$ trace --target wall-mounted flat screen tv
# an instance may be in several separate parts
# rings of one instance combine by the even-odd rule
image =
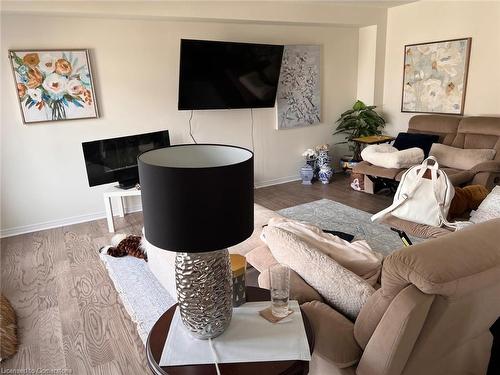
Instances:
[[[119,181],[119,187],[126,189],[135,186],[139,181],[137,162],[137,156],[143,152],[158,148],[170,146],[169,134],[168,130],[154,132],[122,137],[85,142],[82,145],[88,178],[89,186],[94,186]]]
[[[283,51],[283,45],[256,44],[182,39],[180,49],[180,66],[178,110],[257,108],[274,107]]]

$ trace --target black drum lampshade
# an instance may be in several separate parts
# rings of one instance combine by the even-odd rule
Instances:
[[[148,151],[138,157],[139,172],[146,239],[155,246],[167,250],[179,252],[196,253],[224,249],[244,241],[252,234],[254,221],[253,192],[254,177],[253,166],[253,153],[246,149],[234,146],[211,144],[184,144]]]

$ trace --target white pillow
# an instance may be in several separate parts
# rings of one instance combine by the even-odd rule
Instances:
[[[430,156],[434,156],[438,161],[439,165],[462,170],[468,170],[485,161],[493,160],[496,154],[496,150],[492,149],[463,149],[449,146],[437,143],[434,143],[431,148],[429,154]]]
[[[477,224],[478,223],[490,220],[497,218],[500,218],[500,186],[496,185],[494,188],[483,201],[480,205],[477,210],[471,212],[470,221]]]
[[[295,234],[276,227],[268,226],[263,231],[267,244],[277,261],[288,266],[298,274],[312,287],[336,310],[342,313],[350,319],[355,320],[365,302],[376,290],[363,279],[340,265],[328,256],[301,239]]]
[[[399,151],[398,149],[388,144],[381,144],[379,145],[370,145],[364,148],[361,153],[362,159],[376,166],[387,168],[393,168],[397,169],[406,168],[419,164],[424,160],[424,153],[422,149],[415,147]]]

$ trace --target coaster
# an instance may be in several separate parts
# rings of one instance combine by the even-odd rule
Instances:
[[[294,311],[289,309],[287,315],[283,317],[277,317],[272,314],[272,307],[269,307],[265,309],[260,311],[259,310],[259,315],[263,317],[265,319],[272,323],[277,323],[282,320],[286,318],[293,313],[293,312]]]

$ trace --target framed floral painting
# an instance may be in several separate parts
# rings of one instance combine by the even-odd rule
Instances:
[[[464,111],[466,89],[471,43],[471,38],[458,39],[408,45],[405,48],[401,112],[409,112],[451,114],[462,115]]]
[[[98,113],[88,49],[75,49],[73,50],[9,50],[10,57],[23,123],[28,124],[41,122],[93,118],[98,118]]]

